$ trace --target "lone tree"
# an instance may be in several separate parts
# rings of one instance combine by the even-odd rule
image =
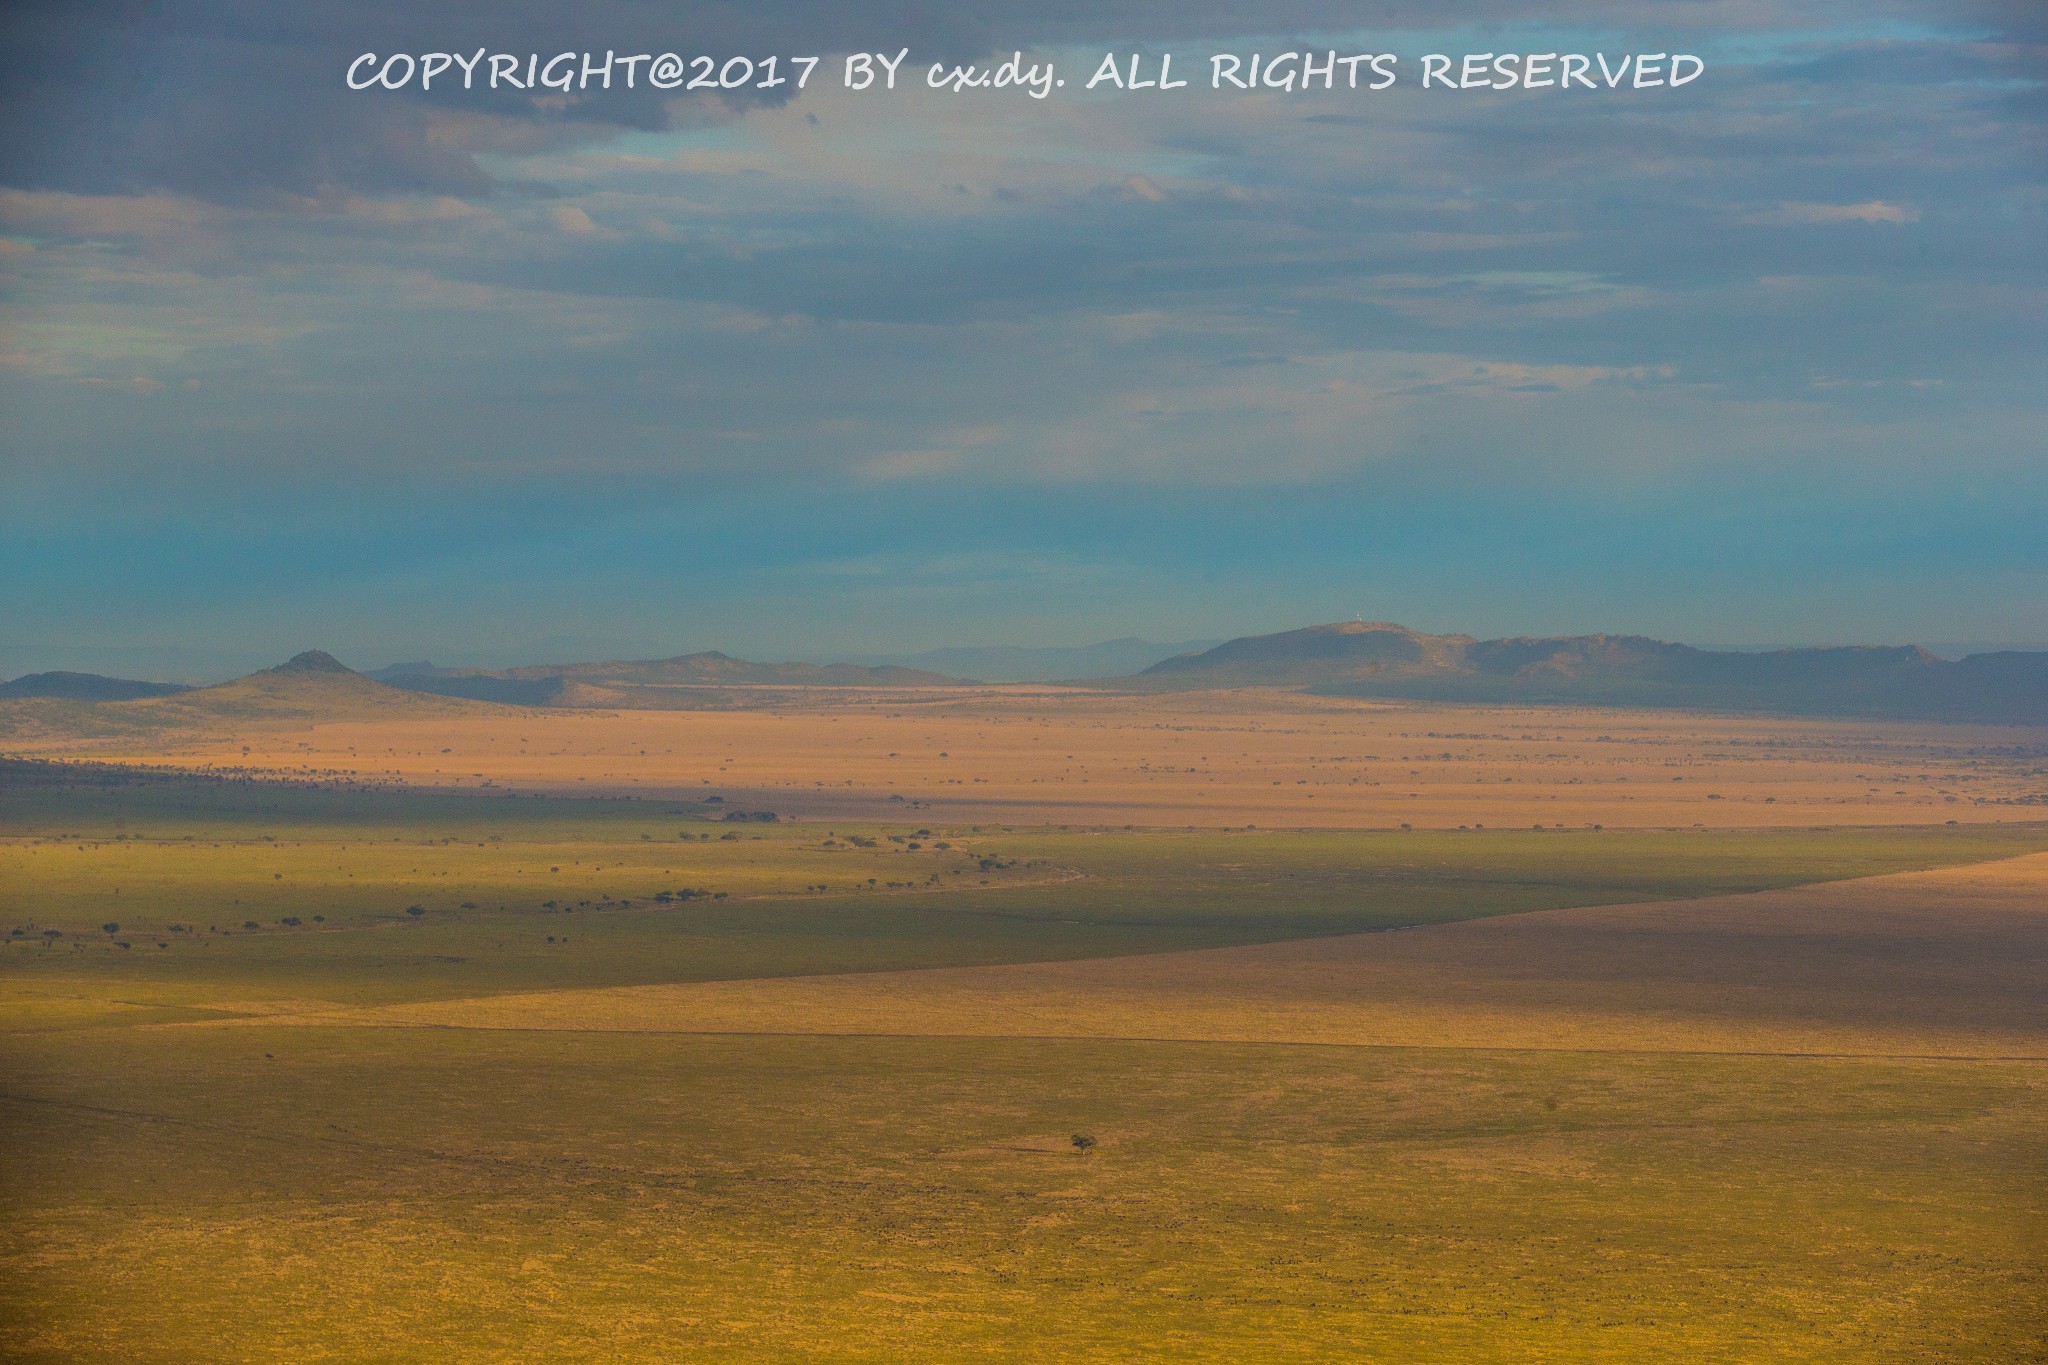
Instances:
[[[102,925],[103,932],[111,936],[119,933],[120,927],[117,922],[108,922]]]
[[[1078,1152],[1084,1153],[1096,1146],[1096,1139],[1092,1136],[1081,1134],[1074,1134],[1071,1139],[1072,1145]]]

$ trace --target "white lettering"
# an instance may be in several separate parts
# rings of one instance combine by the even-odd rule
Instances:
[[[486,50],[480,47],[466,62],[459,54],[452,59],[463,71],[463,86],[465,90],[472,88],[472,80],[475,67],[483,60]]]
[[[573,87],[575,80],[575,65],[578,54],[566,51],[555,56],[541,69],[539,82],[542,86],[567,92]],[[552,75],[556,67],[564,63],[569,64],[569,69],[561,74],[558,78]]]
[[[1124,84],[1122,76],[1115,54],[1109,53],[1104,56],[1095,73],[1083,88],[1091,91],[1100,82],[1107,80],[1118,88],[1123,88]]]

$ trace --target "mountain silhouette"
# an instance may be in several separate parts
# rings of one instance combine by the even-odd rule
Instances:
[[[1135,681],[1152,688],[1284,686],[1326,694],[1475,702],[1546,702],[1962,720],[2020,724],[2048,724],[2048,653],[2012,651],[1974,655],[1952,663],[1916,646],[1846,646],[1747,651],[1708,650],[1631,634],[1482,639],[1460,634],[1429,635],[1393,623],[1353,621],[1234,639],[1207,651],[1170,658],[1143,671]]]
[[[115,678],[94,674],[63,671],[53,671],[26,675],[0,685],[0,699],[44,698],[94,702],[131,700],[141,698],[170,696],[190,690],[186,685]]]
[[[395,665],[372,675],[392,686],[425,693],[523,705],[610,706],[657,708],[697,702],[704,688],[789,687],[929,687],[954,685],[964,681],[928,671],[889,665],[762,663],[740,659],[717,651],[704,651],[666,659],[521,666],[502,670],[438,668],[428,663]]]

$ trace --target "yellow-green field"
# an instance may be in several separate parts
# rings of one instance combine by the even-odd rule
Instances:
[[[15,1359],[148,1361],[510,1359],[1991,1360],[2040,1358],[2048,1216],[2048,1021],[2037,1008],[2048,883],[2043,826],[1747,831],[1234,832],[731,821],[720,806],[311,789],[12,769],[0,799],[0,1125],[0,1351]]]
[[[8,1147],[7,1315],[11,1350],[25,1358],[126,1360],[847,1359],[1629,1360],[2024,1360],[2039,1349],[2042,1072],[1992,1064],[1014,1040],[745,1038],[272,1027],[45,1036],[11,1062]]]

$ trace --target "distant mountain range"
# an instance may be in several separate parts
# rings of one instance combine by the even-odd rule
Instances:
[[[1497,703],[1550,703],[2048,724],[2048,652],[1994,651],[1948,661],[1915,646],[1798,648],[1755,651],[1709,650],[1637,636],[1599,635],[1481,640],[1465,634],[1424,634],[1393,623],[1354,621],[1241,638],[1153,662],[1130,676],[1098,676],[1091,686],[1133,691],[1274,687],[1331,695]],[[449,669],[422,662],[395,664],[365,676],[317,650],[236,681],[200,689],[71,673],[37,673],[0,686],[0,736],[58,729],[103,733],[254,718],[349,717],[450,713],[481,703],[573,708],[680,709],[759,704],[790,688],[935,689],[986,684],[898,664],[755,663],[712,651],[656,660],[530,666],[503,670]],[[1148,646],[1141,641],[1116,641],[1072,651],[1014,651],[1018,655],[1103,657]],[[927,654],[983,657],[1000,665],[1002,651],[961,650]]]
[[[50,698],[92,702],[129,700],[172,695],[189,690],[186,685],[121,679],[86,673],[57,671],[29,674],[0,684],[0,699]]]
[[[421,715],[452,715],[476,709],[460,700],[414,694],[376,681],[348,668],[323,650],[308,650],[275,667],[211,687],[184,690],[172,696],[126,703],[121,709],[130,715],[159,717],[164,723],[185,724],[215,720],[316,719],[372,719]]]
[[[1229,641],[1211,649],[1162,661],[1137,675],[1139,684],[1163,689],[1282,686],[1326,694],[1477,702],[1562,703],[1900,717],[2048,724],[2048,653],[2006,651],[1973,655],[1952,663],[1914,645],[1782,649],[1758,652],[1713,651],[1636,636],[1601,635],[1481,640],[1465,635],[1430,635],[1387,622],[1345,622]]]
[[[109,739],[168,731],[232,729],[253,723],[388,719],[449,716],[483,709],[477,703],[410,692],[381,683],[346,668],[326,652],[314,650],[299,654],[284,664],[215,686],[196,688],[177,687],[158,695],[111,697],[75,695],[79,690],[110,692],[136,685],[121,679],[96,679],[90,687],[71,685],[71,695],[45,692],[0,702],[0,738],[67,737]]]
[[[966,680],[893,665],[874,667],[855,664],[759,663],[737,659],[714,650],[669,659],[526,666],[502,670],[440,668],[426,662],[395,664],[365,675],[398,688],[455,697],[531,706],[610,706],[663,709],[694,704],[701,689],[809,686],[913,688],[957,685]]]
[[[1117,677],[1135,674],[1162,660],[1184,653],[1202,651],[1222,642],[1216,638],[1169,644],[1128,637],[1079,647],[960,647],[935,649],[909,654],[851,655],[851,662],[872,665],[899,665],[955,677],[994,682],[1040,682]]]

